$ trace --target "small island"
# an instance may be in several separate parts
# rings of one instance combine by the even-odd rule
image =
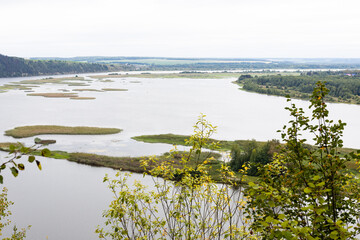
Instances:
[[[65,135],[97,135],[114,134],[118,133],[122,131],[122,129],[114,128],[87,127],[83,126],[71,127],[67,126],[45,125],[35,125],[33,126],[24,126],[13,128],[15,129],[7,130],[5,133],[6,136],[11,136],[15,138],[23,138],[35,136],[40,135],[50,134]]]

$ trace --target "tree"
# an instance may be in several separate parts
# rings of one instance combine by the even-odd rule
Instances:
[[[247,212],[253,221],[251,228],[264,239],[352,239],[360,233],[359,219],[360,215],[360,181],[347,170],[346,164],[355,162],[359,163],[359,152],[346,155],[341,155],[338,150],[343,146],[342,135],[345,124],[340,120],[336,123],[329,119],[327,106],[324,100],[328,92],[323,83],[318,82],[312,94],[310,107],[312,111],[311,119],[305,115],[303,109],[297,107],[293,104],[287,108],[293,119],[289,122],[289,126],[284,126],[281,134],[285,145],[281,152],[275,155],[274,160],[261,169],[260,180],[256,183],[251,183],[246,193],[249,199]],[[301,138],[302,132],[310,132],[314,137],[315,147],[310,148],[305,144],[306,139]]]
[[[5,161],[1,163],[0,168],[0,184],[3,184],[4,179],[1,173],[8,165],[11,165],[10,170],[13,176],[16,177],[18,176],[19,172],[25,170],[25,166],[23,163],[19,163],[18,160],[22,158],[23,156],[28,155],[28,162],[35,162],[41,171],[41,162],[35,159],[34,153],[38,153],[46,157],[50,156],[50,152],[47,148],[40,150],[38,149],[43,145],[37,144],[30,147],[26,147],[20,143],[16,144],[3,144],[7,146],[2,146],[2,150],[5,150],[9,152],[9,154]],[[8,218],[12,213],[8,210],[9,206],[13,205],[13,202],[9,201],[7,197],[7,189],[3,187],[0,197],[0,237],[2,234],[4,228],[10,224],[10,220]],[[15,225],[13,228],[13,232],[10,238],[4,238],[4,240],[21,240],[26,238],[26,231],[25,227],[19,231]],[[26,228],[30,230],[30,225]]]
[[[279,141],[274,139],[264,144],[260,145],[254,140],[251,141],[246,144],[242,150],[239,145],[235,144],[232,148],[231,153],[231,160],[229,164],[232,170],[236,172],[241,169],[243,169],[245,165],[249,165],[250,167],[246,174],[253,176],[258,176],[258,167],[261,167],[272,161],[274,153],[278,152]]]
[[[202,148],[215,149],[218,144],[208,139],[217,129],[205,120],[202,114],[194,127],[194,133],[187,142],[192,147],[189,153],[182,154],[181,167],[175,167],[171,158],[167,161],[161,162],[156,159],[144,160],[143,164],[146,169],[151,174],[155,190],[147,190],[145,186],[136,181],[133,186],[129,186],[128,179],[129,174],[118,172],[117,179],[112,180],[107,177],[105,179],[114,195],[114,199],[111,203],[108,210],[104,212],[107,227],[103,228],[98,227],[96,231],[102,239],[108,237],[112,239],[256,239],[247,230],[248,225],[244,215],[245,200],[243,198],[241,186],[237,185],[234,174],[227,165],[223,164],[220,170],[224,184],[216,184],[207,173],[214,160],[207,157],[202,158]],[[178,155],[177,151],[172,151],[173,155]]]
[[[32,163],[35,162],[39,170],[41,170],[42,169],[40,161],[35,159],[34,153],[45,157],[49,157],[51,154],[50,150],[46,148],[44,149],[39,150],[42,145],[43,144],[39,144],[35,143],[32,147],[27,147],[20,143],[14,144],[8,143],[10,144],[3,144],[6,146],[1,146],[1,150],[10,152],[9,153],[9,154],[5,161],[1,163],[0,168],[0,184],[3,184],[3,177],[1,174],[2,171],[5,170],[8,165],[11,165],[10,169],[13,176],[16,177],[18,176],[19,172],[25,170],[25,165],[22,163],[18,163],[17,161],[24,156],[28,156],[28,162]]]

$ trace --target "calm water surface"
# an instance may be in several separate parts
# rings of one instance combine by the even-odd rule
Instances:
[[[277,131],[289,120],[288,113],[283,108],[288,105],[285,98],[250,93],[238,90],[238,86],[232,83],[235,79],[164,79],[120,78],[110,82],[101,82],[95,80],[85,87],[71,87],[58,84],[46,84],[33,89],[37,92],[57,92],[61,89],[92,88],[96,89],[107,88],[125,88],[129,91],[117,92],[80,92],[78,96],[96,97],[96,100],[76,100],[27,96],[24,91],[15,90],[0,94],[0,110],[2,114],[0,121],[0,132],[19,126],[44,124],[51,125],[114,127],[124,129],[120,134],[97,136],[41,136],[46,139],[57,139],[57,144],[49,146],[51,149],[94,153],[117,156],[138,156],[164,153],[172,147],[166,144],[149,144],[136,142],[130,137],[145,134],[158,134],[162,133],[191,134],[193,125],[200,113],[206,114],[209,121],[218,127],[218,131],[214,138],[228,140],[245,139],[267,140],[280,137]],[[113,170],[105,168],[96,168],[69,162],[65,160],[42,159],[43,171],[38,171],[29,165],[29,169],[17,178],[7,177],[5,186],[9,187],[9,198],[16,203],[12,210],[14,214],[13,220],[19,226],[25,226],[29,224],[33,226],[28,235],[28,239],[52,239],[56,240],[69,239],[96,239],[94,232],[95,227],[103,222],[101,214],[112,198],[102,179],[106,173],[114,174]],[[360,148],[357,136],[360,131],[360,106],[343,104],[329,104],[331,116],[335,119],[341,119],[348,123],[344,135],[344,143],[346,147]],[[0,134],[0,142],[15,141],[14,139]],[[298,106],[307,108],[307,101],[293,100]],[[20,139],[27,144],[31,144],[34,138]],[[3,79],[0,83],[14,81],[14,79]],[[133,177],[140,178],[141,174]]]

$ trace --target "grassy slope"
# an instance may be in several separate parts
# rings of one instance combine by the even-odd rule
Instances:
[[[51,134],[55,134],[76,135],[96,135],[113,134],[118,133],[122,131],[121,129],[113,128],[109,128],[87,127],[68,127],[64,126],[46,125],[36,125],[34,126],[27,126],[17,127],[13,129],[5,131],[5,135],[14,137],[15,138],[21,138],[30,137],[38,135]]]

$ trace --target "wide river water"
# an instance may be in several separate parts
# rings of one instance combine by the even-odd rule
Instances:
[[[134,141],[130,137],[146,134],[172,133],[177,134],[191,134],[193,125],[200,113],[204,113],[212,124],[218,126],[218,132],[213,138],[226,140],[245,139],[268,140],[281,137],[276,131],[289,121],[289,113],[283,108],[289,105],[284,98],[244,92],[231,82],[236,79],[164,79],[142,78],[124,78],[120,77],[112,82],[92,81],[87,87],[71,86],[59,84],[45,84],[33,89],[37,92],[58,92],[65,88],[69,90],[83,88],[99,89],[104,88],[125,88],[129,91],[95,92],[80,92],[79,96],[96,97],[96,100],[72,100],[65,98],[48,98],[29,96],[23,90],[13,90],[0,94],[0,133],[17,126],[32,125],[51,125],[113,127],[124,129],[120,134],[97,136],[70,136],[50,135],[41,137],[47,139],[56,139],[57,143],[49,147],[54,150],[63,150],[71,152],[85,152],[117,156],[138,156],[160,154],[169,150],[172,146],[165,144],[147,144]],[[11,209],[13,213],[12,221],[19,227],[32,226],[27,239],[49,239],[53,240],[74,239],[98,239],[94,232],[96,226],[103,223],[102,212],[108,205],[112,198],[102,179],[106,173],[114,175],[114,170],[106,168],[97,168],[69,162],[65,160],[42,159],[43,171],[38,171],[35,166],[27,165],[27,169],[16,178],[6,175],[4,184],[9,190],[9,199],[16,203]],[[347,123],[344,134],[344,143],[345,147],[360,148],[358,134],[360,130],[360,106],[345,104],[329,104],[330,116],[335,119],[341,119]],[[16,79],[0,79],[0,84],[22,80],[30,78],[18,78]],[[307,109],[308,102],[299,100],[293,100],[298,106]],[[0,134],[0,142],[17,141],[12,138]],[[33,137],[20,140],[28,145],[33,144]],[[141,178],[142,175],[133,175],[133,178]],[[37,80],[42,77],[32,77]]]

